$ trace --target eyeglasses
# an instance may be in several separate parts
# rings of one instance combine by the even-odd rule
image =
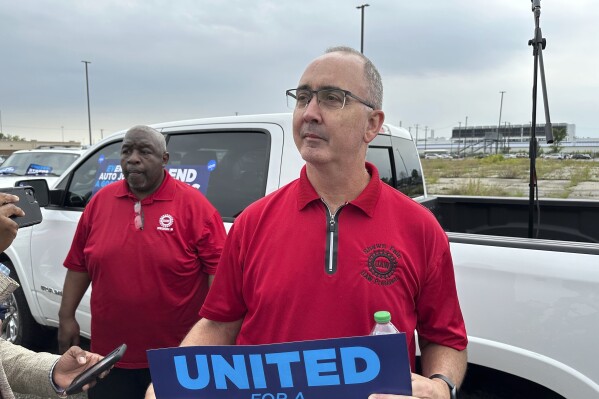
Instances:
[[[323,89],[317,90],[299,89],[290,89],[286,91],[287,101],[288,107],[300,109],[306,108],[315,94],[316,94],[317,102],[320,107],[335,110],[344,108],[348,96],[354,99],[370,108],[375,109],[373,105],[348,91],[341,89]]]
[[[137,201],[134,205],[135,218],[134,219],[135,228],[139,230],[143,230],[144,226],[144,217],[141,204],[141,201]]]

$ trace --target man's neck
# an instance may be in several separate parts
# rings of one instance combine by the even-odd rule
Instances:
[[[366,187],[370,180],[370,176],[363,163],[360,166],[356,165],[352,167],[344,168],[326,166],[324,167],[307,164],[307,175],[309,180],[319,195],[329,207],[331,212],[335,212],[340,206],[357,198]]]

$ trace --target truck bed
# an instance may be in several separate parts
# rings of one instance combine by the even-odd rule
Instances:
[[[438,196],[428,198],[423,202],[435,215],[446,232],[510,237],[519,238],[528,238],[529,199],[524,198],[478,197],[451,196]],[[585,200],[579,200],[541,199],[535,209],[533,232],[533,238],[544,240],[551,240],[599,244],[599,201]],[[540,209],[540,221],[538,230],[537,223],[539,215],[536,209]]]

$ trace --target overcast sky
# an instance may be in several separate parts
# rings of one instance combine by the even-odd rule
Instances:
[[[0,113],[3,133],[39,140],[89,140],[84,59],[91,62],[88,67],[93,141],[134,125],[223,115],[287,112],[284,90],[295,87],[306,65],[328,47],[342,44],[360,49],[360,10],[355,7],[364,3],[352,0],[251,0],[95,0],[16,1],[0,0]],[[452,126],[467,125],[498,125],[501,93],[504,90],[502,121],[512,124],[530,123],[532,116],[533,55],[528,42],[535,32],[530,0],[431,0],[421,1],[371,0],[365,9],[364,52],[383,74],[385,121],[397,125],[434,129],[436,136],[449,136]],[[552,123],[575,123],[578,137],[599,137],[599,4],[594,0],[542,0],[540,25],[548,46],[543,52]],[[545,121],[539,78],[538,123]]]

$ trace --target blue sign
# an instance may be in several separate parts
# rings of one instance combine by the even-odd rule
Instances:
[[[27,169],[25,175],[35,175],[48,174],[52,172],[52,166],[48,166],[36,164],[30,164]]]
[[[365,399],[372,393],[411,395],[411,382],[410,367],[405,334],[395,334],[307,341],[267,345],[245,346],[202,346],[159,349],[147,351],[153,385],[158,399],[319,399],[325,398]]]
[[[103,187],[111,183],[124,179],[124,175],[121,168],[119,159],[103,159],[98,168],[96,172],[96,176],[94,181],[94,185],[92,189],[92,194],[94,194],[98,191]]]
[[[206,165],[167,165],[165,169],[174,178],[184,182],[199,190],[205,195],[207,189],[210,176],[210,172],[216,168],[216,161],[212,160]],[[119,159],[107,159],[102,155],[102,159],[96,173],[92,194],[94,194],[103,187],[111,183],[124,179]]]
[[[15,168],[11,166],[7,166],[9,167],[0,168],[0,173],[13,173],[15,172]]]
[[[201,191],[206,196],[210,174],[216,167],[216,160],[211,160],[205,165],[167,165],[166,168],[167,172],[174,178],[184,182]]]

